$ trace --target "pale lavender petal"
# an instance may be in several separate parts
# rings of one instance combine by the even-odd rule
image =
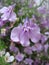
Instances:
[[[30,47],[26,47],[25,49],[24,47],[24,52],[29,55],[33,54],[32,53],[32,48]]]
[[[18,53],[19,49],[18,48],[14,46],[10,46],[10,51],[17,53]]]
[[[24,31],[22,31],[20,37],[20,42],[22,46],[29,46],[30,44],[28,36],[28,33]]]
[[[7,21],[3,21],[1,18],[0,21],[0,27],[2,27],[6,22]]]
[[[41,33],[35,30],[31,30],[30,33],[30,38],[32,42],[37,43],[40,39],[41,35],[39,34]]]
[[[49,29],[49,20],[47,18],[49,17],[45,18],[43,16],[43,19],[41,21],[42,28],[43,27],[47,29]]]
[[[44,45],[44,49],[46,53],[49,47],[49,44],[48,43]]]
[[[43,7],[39,7],[38,10],[38,12],[42,14],[46,14],[46,7],[44,5]]]
[[[13,29],[11,32],[11,36],[10,37],[12,41],[16,42],[20,42],[20,37],[22,29],[22,24],[19,24],[19,26],[14,28]]]
[[[17,61],[21,62],[24,58],[24,54],[18,53],[15,58],[16,58]]]
[[[49,38],[48,37],[42,34],[41,35],[41,40],[40,38],[41,42],[42,43],[47,42],[45,41]]]
[[[23,26],[25,27],[30,26],[30,21],[28,17],[27,16],[25,20],[24,18],[24,22],[23,20],[24,23]]]
[[[2,7],[4,8],[0,9],[0,13],[4,13],[9,9],[6,7]]]
[[[36,51],[37,50],[35,46],[30,47],[32,48],[32,51]]]
[[[19,42],[20,41],[19,36],[20,32],[20,28],[16,27],[11,31],[11,37],[10,37],[12,41],[17,42]]]
[[[35,44],[35,45],[37,52],[39,52],[43,50],[43,46],[39,43]]]
[[[32,51],[36,51],[39,52],[43,50],[43,46],[39,43],[37,43],[33,46],[32,47]]]
[[[14,22],[15,22],[17,18],[16,19],[16,15],[13,11],[10,16],[9,21]]]
[[[32,59],[28,58],[27,57],[24,61],[25,65],[26,64],[32,65],[33,61]]]
[[[8,20],[9,15],[10,14],[6,13],[2,15],[1,18],[3,21]]]

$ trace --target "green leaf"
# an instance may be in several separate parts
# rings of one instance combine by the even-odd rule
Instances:
[[[0,50],[2,50],[6,48],[6,46],[3,40],[0,39]]]
[[[4,57],[0,57],[0,65],[11,65],[9,63],[5,62]]]

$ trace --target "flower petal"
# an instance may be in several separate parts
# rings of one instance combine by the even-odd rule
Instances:
[[[13,62],[14,60],[14,56],[10,56],[7,61],[8,62]]]
[[[15,22],[17,18],[15,13],[13,11],[10,16],[9,21],[14,22]]]
[[[39,31],[31,30],[30,31],[30,38],[32,42],[37,43],[40,39],[41,36]]]
[[[10,55],[10,53],[8,51],[5,56],[5,57],[9,57]]]
[[[11,40],[15,42],[19,42],[20,40],[19,36],[20,38],[20,34],[22,26],[21,24],[17,27],[13,28],[13,30],[11,32],[11,37],[10,35]]]
[[[9,9],[6,7],[2,7],[4,8],[0,9],[0,13],[4,13]]]
[[[10,14],[6,14],[6,13],[2,15],[1,18],[3,21],[8,20],[8,15]]]
[[[28,34],[27,32],[22,31],[20,37],[20,42],[22,45],[23,46],[29,46],[30,44]]]
[[[18,55],[16,55],[16,60],[20,61],[19,62],[23,60],[24,56],[23,54],[18,53]]]
[[[13,40],[15,42],[19,42],[19,38],[20,28],[16,27],[12,30],[11,35],[11,40]]]

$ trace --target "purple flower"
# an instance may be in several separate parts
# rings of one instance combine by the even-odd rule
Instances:
[[[32,48],[30,47],[26,47],[25,49],[24,47],[24,52],[29,55],[32,54]]]
[[[49,38],[48,37],[42,34],[41,35],[41,40],[40,38],[41,42],[42,43],[47,42],[45,41]]]
[[[32,59],[28,58],[27,57],[24,61],[25,64],[32,65],[33,61]]]
[[[13,42],[18,42],[19,41],[19,37],[22,26],[21,23],[19,26],[14,28],[11,32],[11,40],[15,41]],[[16,33],[16,34],[15,35],[15,33]]]
[[[0,13],[4,14],[1,16],[1,17],[3,21],[7,20],[13,22],[17,21],[16,20],[16,13],[13,12],[15,5],[16,4],[6,7],[2,7],[4,8],[0,9]]]
[[[45,29],[49,29],[49,21],[46,16],[46,18],[43,17],[43,19],[41,19],[41,23],[42,27],[47,28]]]
[[[1,28],[4,24],[5,25],[6,22],[1,19],[0,20],[0,26]]]
[[[49,44],[48,43],[44,45],[44,49],[47,54],[48,47],[49,49]]]
[[[12,30],[11,35],[11,40],[15,42],[20,42],[22,46],[29,46],[30,45],[30,41],[28,40],[30,40],[35,43],[37,43],[40,39],[41,35],[40,34],[40,27],[39,29],[38,25],[27,19],[25,19],[25,21],[23,25],[16,27]]]
[[[17,53],[19,50],[18,48],[14,46],[10,46],[10,51]]]
[[[42,7],[40,7],[37,9],[39,13],[44,14],[46,14],[46,7],[44,6]]]
[[[18,53],[15,58],[16,58],[17,61],[21,62],[24,58],[24,54]]]
[[[39,43],[37,43],[33,46],[32,47],[32,51],[36,51],[39,52],[43,50],[43,46]]]

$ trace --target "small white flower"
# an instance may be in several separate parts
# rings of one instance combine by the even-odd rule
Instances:
[[[8,51],[5,55],[5,61],[8,62],[13,62],[14,60],[14,56],[10,56],[10,53]]]
[[[1,50],[3,51],[0,50],[0,57],[2,57],[5,53],[5,49]]]

